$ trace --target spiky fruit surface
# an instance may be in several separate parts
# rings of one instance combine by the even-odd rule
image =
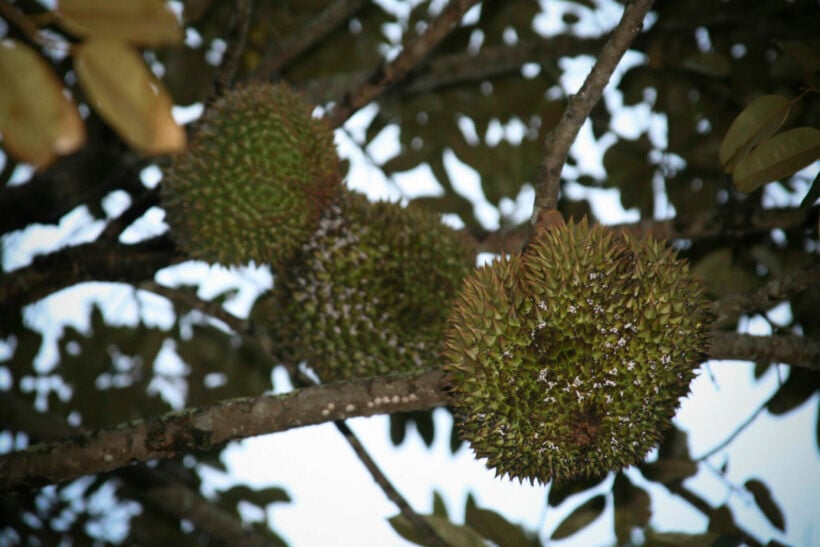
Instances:
[[[224,265],[237,265],[251,262],[277,264],[287,260],[315,229],[320,214],[339,191],[341,181],[332,130],[324,121],[311,117],[311,107],[285,85],[253,84],[227,92],[207,110],[188,149],[174,159],[162,185],[162,201],[173,238],[190,257]]]
[[[282,357],[297,361],[306,360],[324,382],[413,370],[439,362],[445,324],[450,304],[456,296],[462,280],[474,266],[474,258],[460,235],[429,212],[385,202],[371,203],[363,195],[345,191],[320,219],[318,230],[300,250],[293,262],[276,277],[269,316],[273,324],[273,332]]]
[[[675,252],[657,241],[635,239],[583,221],[541,232],[524,255],[494,262],[469,277],[448,321],[445,361],[453,383],[453,404],[462,436],[497,474],[537,482],[595,476],[639,462],[658,440],[688,389],[705,346],[707,303],[685,263],[676,259]]]

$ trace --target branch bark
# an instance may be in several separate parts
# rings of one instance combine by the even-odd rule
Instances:
[[[782,363],[808,368],[820,372],[820,342],[802,336],[782,335],[758,336],[718,331],[713,331],[710,336],[710,343],[709,357],[713,359],[753,361],[757,362]]]
[[[421,63],[440,42],[452,31],[461,20],[466,11],[476,4],[479,0],[452,0],[443,10],[435,20],[431,21],[426,31],[406,45],[394,60],[377,68],[365,82],[357,85],[345,93],[335,106],[328,119],[332,127],[339,127],[354,113],[384,93],[386,89],[406,77],[408,73]]]
[[[287,38],[268,52],[258,67],[253,71],[252,78],[262,80],[270,80],[274,78],[288,65],[295,59],[318,43],[326,36],[352,17],[357,12],[365,6],[367,0],[338,0],[301,28],[299,32]]]
[[[194,408],[106,428],[57,443],[37,445],[25,450],[0,456],[0,489],[35,487],[67,481],[86,474],[110,471],[132,463],[172,457],[180,453],[208,450],[222,446],[228,441],[348,418],[387,413],[428,409],[447,404],[449,396],[445,388],[444,374],[438,369],[418,374],[376,378],[305,388],[284,395],[251,397],[231,399],[202,408]]]
[[[544,212],[557,209],[561,172],[571,147],[581,127],[600,98],[611,76],[623,55],[641,30],[643,20],[652,5],[652,0],[633,0],[627,2],[621,19],[600,53],[592,69],[577,94],[570,96],[567,106],[559,123],[546,137],[544,160],[540,166],[536,188],[535,204],[531,221],[533,226],[538,224]]]
[[[115,476],[121,480],[134,498],[151,505],[160,512],[177,520],[188,520],[200,531],[229,545],[256,546],[272,546],[276,544],[273,540],[256,530],[243,526],[242,522],[204,498],[197,492],[178,482],[160,466],[153,468],[142,466],[132,466],[115,471]],[[38,412],[27,402],[9,392],[0,395],[0,422],[6,428],[17,431],[24,431],[32,438],[42,441],[63,439],[82,432],[79,428],[72,427],[61,418],[52,414]]]
[[[111,244],[104,242],[95,242],[68,247],[47,255],[37,257],[30,265],[0,276],[0,301],[4,305],[0,317],[15,312],[25,305],[36,301],[59,290],[84,281],[112,281],[135,282],[153,278],[157,270],[182,260],[169,237],[165,234],[133,245]]]

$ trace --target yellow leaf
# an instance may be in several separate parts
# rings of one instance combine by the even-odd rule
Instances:
[[[128,143],[137,151],[147,155],[170,153],[181,150],[185,144],[185,131],[176,123],[171,114],[172,100],[162,84],[150,71],[137,51],[122,42],[103,38],[93,38],[86,41],[72,49],[75,69],[80,83],[88,96],[93,107],[118,133]]]
[[[18,41],[9,39],[0,42],[0,79],[3,83],[0,87],[0,131],[3,137],[3,146],[9,154],[25,162],[44,167],[51,163],[57,156],[72,153],[85,143],[85,129],[76,107],[63,93],[62,84],[45,61],[33,49]]]
[[[719,154],[720,163],[724,166],[725,172],[730,173],[734,171],[738,162],[742,160],[752,148],[770,137],[779,130],[789,114],[790,102],[788,98],[778,95],[766,95],[757,98],[742,111],[733,122],[720,145]]]
[[[740,192],[751,192],[763,184],[789,176],[820,159],[820,130],[810,127],[799,127],[781,133],[757,146],[751,153],[738,163],[733,175],[735,185]]]
[[[135,45],[150,47],[181,43],[183,36],[182,27],[166,2],[161,0],[60,0],[55,11],[61,26],[76,36],[95,38],[110,38],[128,42]]]

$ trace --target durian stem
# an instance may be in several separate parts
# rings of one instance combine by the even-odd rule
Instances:
[[[536,225],[542,217],[542,212],[557,208],[560,185],[560,177],[570,149],[581,127],[600,98],[612,74],[626,51],[642,28],[642,23],[653,2],[652,0],[634,0],[627,2],[621,19],[606,42],[589,74],[576,94],[569,97],[568,103],[560,121],[546,137],[544,159],[539,167],[534,210],[531,219],[531,224]]]

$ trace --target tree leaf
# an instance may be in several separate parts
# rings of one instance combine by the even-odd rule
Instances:
[[[104,38],[94,38],[86,41],[72,49],[75,67],[79,81],[88,95],[95,110],[136,150],[147,155],[170,153],[181,150],[185,144],[185,132],[174,120],[171,113],[172,101],[162,85],[148,69],[138,53],[122,42]]]
[[[552,507],[557,507],[567,498],[574,494],[579,493],[594,487],[601,483],[605,477],[583,478],[566,482],[552,483],[547,500],[548,505]]]
[[[602,514],[606,505],[606,499],[604,495],[600,494],[595,496],[577,508],[568,516],[563,520],[551,535],[551,539],[558,540],[571,536],[590,524]]]
[[[466,524],[497,545],[508,547],[531,547],[540,546],[540,542],[537,537],[532,537],[520,526],[512,523],[495,511],[478,507],[472,495],[468,495],[466,507],[465,520]]]
[[[806,73],[810,74],[820,70],[820,51],[808,44],[807,42],[798,40],[787,40],[783,41],[778,41],[778,44],[783,50],[797,61]]]
[[[0,93],[0,132],[3,136],[3,146],[6,151],[20,160],[42,167],[46,166],[60,155],[72,153],[85,143],[85,127],[75,106],[63,93],[62,84],[45,61],[31,48],[16,40],[8,39],[0,42],[0,79],[3,83]]]
[[[639,468],[644,476],[648,480],[665,484],[673,483],[681,481],[696,474],[697,472],[697,463],[691,460],[680,458],[676,459],[662,459],[655,462],[639,464]]]
[[[755,502],[772,525],[781,531],[785,531],[785,521],[783,513],[779,506],[774,500],[768,487],[761,481],[757,479],[750,479],[744,484],[745,488],[751,492],[754,498]]]
[[[55,11],[61,26],[74,35],[92,38],[109,38],[127,42],[135,45],[149,47],[181,43],[183,36],[182,27],[167,3],[162,0],[131,0],[127,1],[95,0],[60,0]]]
[[[445,518],[449,518],[447,510],[446,505],[440,493],[434,490],[433,493],[433,514]]]
[[[766,95],[757,98],[742,111],[733,121],[721,143],[719,150],[719,160],[726,173],[734,172],[739,161],[744,158],[753,147],[767,139],[777,132],[785,121],[790,111],[790,100],[782,95]]]
[[[747,156],[738,163],[733,175],[735,185],[739,191],[750,192],[765,183],[783,178],[791,175],[820,158],[820,130],[810,127],[799,127],[784,132],[760,144]]]
[[[420,517],[427,521],[436,532],[445,542],[454,547],[486,547],[486,542],[475,530],[465,525],[458,525],[451,522],[446,518],[435,515],[429,516],[424,515]],[[400,514],[387,519],[389,523],[398,534],[405,539],[419,545],[425,545],[416,530],[404,516]]]
[[[645,528],[648,524],[652,514],[650,497],[646,491],[634,485],[622,472],[616,476],[613,488],[615,516],[614,521],[615,532],[619,544],[627,544],[630,540],[633,528]]]

